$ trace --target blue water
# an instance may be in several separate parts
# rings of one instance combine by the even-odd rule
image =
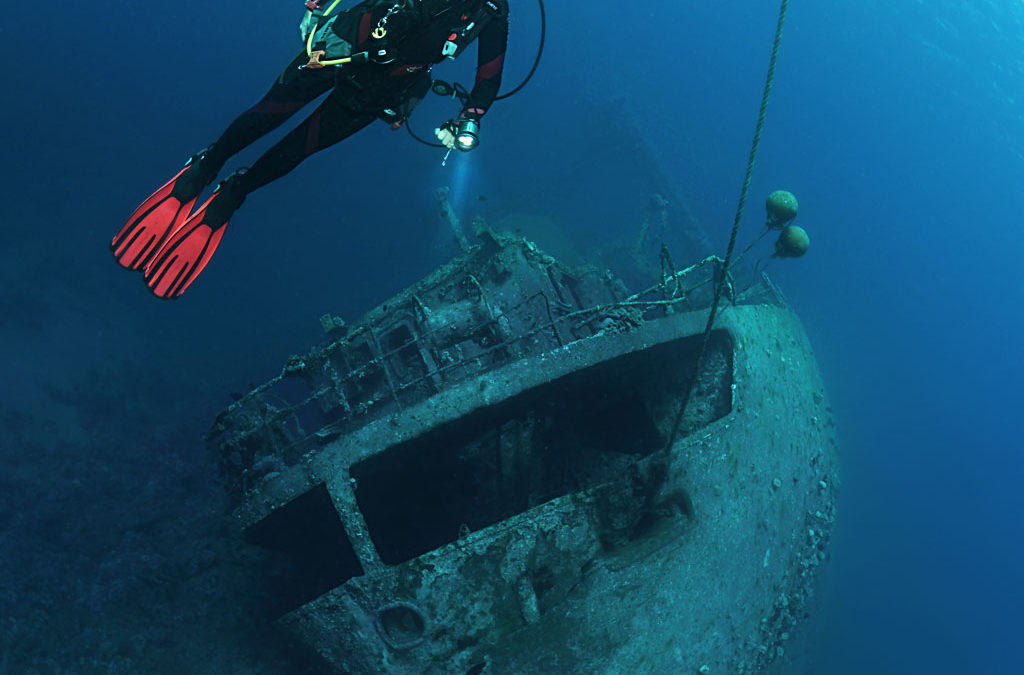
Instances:
[[[321,338],[317,317],[326,312],[353,319],[455,253],[433,216],[435,188],[457,180],[463,219],[539,212],[553,248],[610,239],[635,224],[646,196],[609,148],[643,143],[720,250],[728,239],[759,103],[778,6],[739,0],[699,3],[548,2],[548,45],[538,75],[521,94],[495,106],[484,121],[480,150],[440,167],[440,154],[380,125],[312,158],[289,176],[253,194],[236,217],[212,265],[179,302],[159,302],[110,260],[108,241],[137,203],[264,92],[296,49],[301,2],[135,4],[103,0],[44,7],[22,2],[5,8],[0,23],[4,92],[0,106],[0,221],[6,236],[0,251],[0,428],[3,434],[0,480],[0,672],[120,672],[143,652],[166,651],[167,672],[189,672],[180,664],[233,664],[245,672],[274,672],[238,659],[260,642],[197,636],[195,651],[182,650],[181,637],[237,606],[245,592],[208,579],[222,554],[180,566],[173,552],[193,533],[219,535],[219,494],[198,438],[234,392],[275,375],[286,357]],[[804,260],[773,262],[769,270],[807,325],[842,433],[842,487],[832,558],[802,673],[1021,673],[1024,661],[1016,645],[1024,600],[1019,383],[1024,377],[1021,258],[1024,167],[1024,3],[1011,0],[819,3],[793,0],[740,243],[757,234],[763,195],[780,187],[796,193],[813,248]],[[512,0],[514,19],[505,82],[515,84],[530,65],[536,42],[536,6],[529,0]],[[413,118],[422,134],[456,111],[432,99]],[[436,74],[471,81],[472,56]],[[254,161],[264,142],[228,166]]]

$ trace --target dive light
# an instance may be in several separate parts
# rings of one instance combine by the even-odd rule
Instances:
[[[479,129],[479,124],[477,120],[470,118],[463,117],[457,121],[455,139],[456,147],[462,151],[467,152],[474,149],[478,145],[479,141],[478,135]]]

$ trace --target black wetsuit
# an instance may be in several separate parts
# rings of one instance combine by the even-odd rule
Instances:
[[[202,158],[202,173],[215,176],[228,158],[275,128],[308,103],[329,90],[333,90],[310,116],[256,161],[249,171],[237,179],[241,197],[289,172],[305,158],[344,139],[378,119],[400,123],[411,102],[423,97],[430,85],[430,67],[446,58],[441,52],[446,40],[483,15],[485,0],[415,0],[397,3],[367,0],[348,10],[352,35],[342,36],[352,43],[352,53],[376,49],[383,43],[370,35],[382,17],[397,4],[408,8],[389,17],[387,27],[388,63],[363,62],[312,69],[299,69],[308,59],[305,49],[288,65],[262,99],[233,122]],[[479,22],[477,79],[461,115],[481,118],[498,95],[508,35],[508,0],[490,0],[485,20]],[[433,11],[423,11],[424,6],[433,6]]]

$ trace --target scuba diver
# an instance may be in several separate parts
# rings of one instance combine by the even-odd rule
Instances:
[[[432,87],[431,67],[447,58],[457,58],[472,41],[479,42],[475,84],[465,97],[460,115],[435,129],[436,138],[448,149],[471,150],[477,145],[480,121],[499,94],[508,34],[508,0],[366,0],[333,15],[339,0],[324,8],[328,0],[308,0],[300,29],[306,47],[288,65],[259,102],[236,118],[213,144],[191,157],[179,172],[138,207],[110,244],[115,257],[124,268],[142,271],[148,288],[159,298],[179,297],[205,268],[221,240],[230,218],[251,192],[288,173],[310,155],[338,143],[378,119],[400,129],[416,105]],[[236,171],[218,184],[212,196],[193,213],[192,209],[200,193],[214,180],[228,159],[284,122],[297,111],[330,89],[330,93],[310,116],[247,169]]]

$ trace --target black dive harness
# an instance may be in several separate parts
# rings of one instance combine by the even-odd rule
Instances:
[[[371,63],[385,65],[394,63],[400,59],[402,37],[389,45],[389,21],[402,12],[411,12],[419,24],[436,20],[449,12],[459,11],[472,3],[465,0],[379,0],[366,2],[332,16],[340,0],[334,0],[323,10],[322,5],[328,0],[306,0],[307,15],[302,25],[305,33],[308,62],[299,66],[300,69],[317,69],[329,66],[342,67],[348,64]],[[450,33],[442,46],[440,57],[453,59],[477,38],[488,20],[501,17],[502,12],[496,3],[486,0],[478,6],[472,18]],[[387,9],[380,17],[366,39],[373,46],[352,53],[352,45],[356,43],[356,22],[361,14],[350,11],[359,7],[375,13],[375,8],[387,5]],[[494,99],[501,100],[511,97],[524,88],[534,75],[542,58],[546,35],[546,14],[543,0],[538,0],[540,19],[540,34],[536,57],[526,76],[516,87]],[[469,100],[469,91],[460,84],[437,79],[430,81],[430,88],[438,95],[459,99],[464,107]],[[386,109],[383,118],[395,128],[407,121],[409,112]],[[475,141],[480,124],[473,119],[474,129],[457,129],[457,136]],[[441,144],[424,140],[405,124],[410,135],[419,142],[432,147],[446,147]]]
[[[307,0],[305,4],[309,13],[302,25],[306,34],[306,53],[310,60],[299,68],[310,69],[359,63],[392,64],[401,59],[401,43],[410,36],[408,28],[397,40],[392,41],[388,25],[389,21],[398,14],[404,14],[416,24],[422,25],[439,20],[446,14],[455,13],[462,18],[462,25],[452,30],[443,44],[437,61],[446,58],[455,59],[463,47],[474,42],[489,19],[502,17],[503,12],[497,3],[487,0],[479,4],[474,0],[400,0],[396,2],[381,0],[366,2],[332,16],[340,0],[335,0],[325,9],[321,10],[322,0]],[[356,35],[356,26],[363,13],[351,11],[360,8],[375,14],[384,6],[388,6],[364,40]],[[364,51],[351,52],[355,43],[370,44]],[[463,11],[476,4],[476,11],[471,15]]]

